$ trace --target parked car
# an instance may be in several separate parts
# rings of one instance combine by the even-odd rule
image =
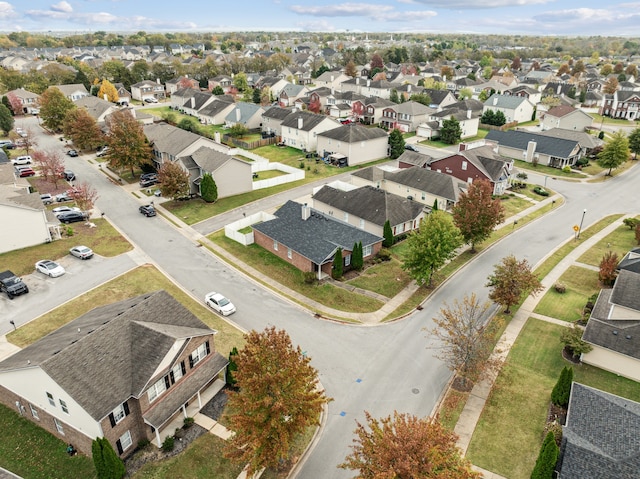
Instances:
[[[84,213],[80,211],[71,211],[67,212],[60,213],[57,217],[61,223],[67,224],[75,222],[79,222],[83,221],[87,218]]]
[[[69,149],[66,154],[71,157],[78,157],[78,153],[77,150],[73,149]]]
[[[64,192],[64,193],[57,194],[55,197],[57,203],[58,202],[72,201],[73,199],[68,192]]]
[[[148,217],[156,216],[156,211],[153,205],[149,204],[150,205],[143,205],[139,207],[139,212],[145,216]]]
[[[19,177],[29,177],[34,176],[37,174],[36,173],[33,169],[29,168],[27,168],[19,170]]]
[[[97,153],[97,157],[102,157],[108,154],[109,152],[109,147],[107,146],[105,146],[100,149],[99,149]]]
[[[148,97],[144,99],[144,102],[149,103],[158,103],[158,100],[154,97]]]
[[[41,194],[40,197],[42,201],[45,205],[48,205],[52,203],[53,201],[53,196],[50,194]]]
[[[62,276],[66,272],[64,268],[56,262],[49,260],[40,260],[35,265],[36,271],[40,272],[51,277],[57,277]]]
[[[146,179],[157,178],[157,173],[155,172],[151,172],[147,173],[144,173],[140,175],[140,180]]]
[[[12,164],[17,165],[30,165],[32,161],[32,157],[29,155],[22,155],[22,156],[15,157],[17,158],[11,160]]]
[[[90,259],[93,255],[94,254],[92,250],[86,246],[82,245],[79,245],[74,247],[70,249],[70,253],[71,255],[83,260],[88,259]]]
[[[405,147],[403,147],[407,150],[415,152],[419,152],[418,148],[415,146],[411,144],[405,144]]]
[[[76,177],[73,171],[69,170],[64,170],[63,174],[62,175],[66,181],[73,181],[77,178]]]
[[[10,149],[12,148],[8,145],[13,145],[13,142],[10,140],[0,140],[0,148],[6,148]],[[15,145],[14,146],[15,148]]]
[[[141,187],[148,187],[156,184],[159,183],[157,176],[156,177],[152,177],[145,179],[141,179],[139,183]]]
[[[56,207],[52,209],[52,213],[57,217],[61,214],[63,213],[72,212],[78,212],[82,211],[78,207],[60,206],[61,207]]]
[[[17,276],[9,270],[5,271],[0,273],[0,292],[6,292],[9,299],[13,299],[15,295],[16,296],[23,294],[27,294],[29,290],[26,284]]]
[[[214,292],[209,292],[205,297],[205,304],[217,312],[225,316],[229,315],[236,312],[236,308],[231,301],[226,298],[222,294]]]

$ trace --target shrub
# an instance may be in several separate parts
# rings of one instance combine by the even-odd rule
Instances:
[[[173,436],[167,436],[162,445],[162,450],[165,452],[169,452],[173,450],[175,445],[175,440]]]
[[[184,420],[183,428],[186,429],[190,428],[194,423],[194,418],[192,417],[185,417]]]
[[[551,401],[556,405],[565,409],[568,407],[570,396],[571,386],[573,379],[573,368],[565,366],[561,372],[556,384],[553,389],[551,395]]]
[[[560,446],[562,439],[562,425],[554,420],[555,421],[549,422],[545,425],[544,432],[545,438],[551,432],[554,436],[554,440],[555,438],[556,445]]]
[[[137,447],[140,450],[144,449],[151,444],[149,440],[145,438],[146,439],[142,439],[138,442]]]
[[[630,230],[634,230],[636,226],[640,223],[640,220],[639,220],[635,218],[626,218],[623,220],[623,224],[629,228]]]
[[[527,180],[528,178],[528,176],[526,172],[521,172],[516,175],[517,178],[523,180]]]
[[[549,192],[543,188],[539,186],[537,186],[533,188],[533,192],[541,196],[545,197],[549,196]]]
[[[384,248],[382,248],[379,253],[378,252],[377,259],[381,262],[385,262],[390,260],[391,258],[391,253],[388,249]]]
[[[576,161],[576,166],[584,167],[589,166],[589,162],[588,158],[584,157],[582,157]]]
[[[312,284],[316,282],[317,278],[316,279],[316,274],[312,271],[305,271],[303,275],[305,284]]]
[[[65,230],[65,234],[70,237],[74,235],[74,231],[72,227],[68,226],[67,226]]]
[[[300,161],[299,166],[300,169],[305,169],[305,165],[303,161]]]
[[[562,171],[566,173],[570,173],[571,171],[571,167],[569,165],[565,165],[562,169]]]
[[[384,236],[383,245],[385,247],[390,247],[392,246],[394,242],[393,233],[389,220],[386,220],[383,227],[383,238]]]
[[[531,474],[531,479],[552,479],[559,452],[553,432],[549,432],[545,438],[540,450],[535,466]]]
[[[566,285],[562,284],[564,283],[555,283],[554,287],[555,291],[561,294],[564,294],[566,291]]]
[[[343,275],[343,265],[342,248],[338,248],[335,253],[333,262],[332,275],[332,279],[340,279]]]

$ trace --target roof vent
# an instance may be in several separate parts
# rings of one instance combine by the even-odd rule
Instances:
[[[626,335],[626,339],[630,340],[632,338],[631,335]]]
[[[614,330],[613,333],[614,335],[618,335],[618,331],[616,330]]]

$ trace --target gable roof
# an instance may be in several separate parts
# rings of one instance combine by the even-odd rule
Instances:
[[[490,108],[492,107],[501,108],[512,110],[518,108],[522,103],[526,102],[531,104],[527,98],[514,95],[510,95],[494,94],[484,102],[484,106]]]
[[[579,143],[582,148],[593,149],[604,142],[602,140],[598,139],[596,135],[591,135],[583,131],[570,130],[559,128],[554,128],[538,132],[539,135],[573,140]]]
[[[382,238],[354,227],[334,218],[311,209],[310,216],[305,220],[302,216],[303,205],[292,201],[288,201],[274,213],[277,218],[253,225],[253,229],[288,247],[317,264],[323,264],[332,259],[338,247],[351,251],[355,243],[361,241],[364,246],[370,246],[382,241]]]
[[[90,116],[96,120],[106,112],[111,109],[115,109],[114,104],[110,102],[97,97],[89,96],[85,96],[75,101],[74,103],[76,106],[84,108],[88,112]]]
[[[419,103],[415,101],[409,101],[389,107],[398,113],[407,114],[414,116],[419,115],[425,115],[430,113],[434,111],[434,109],[423,104]]]
[[[253,103],[242,102],[234,103],[234,108],[228,114],[225,118],[225,121],[229,121],[233,123],[241,123],[246,124],[252,117],[258,113],[262,114],[263,110],[264,111],[262,107]],[[240,116],[238,117],[238,111]]]
[[[486,145],[479,147],[473,148],[461,151],[443,158],[441,160],[449,158],[453,156],[459,155],[464,157],[486,176],[489,180],[494,182],[500,180],[507,172],[505,171],[506,165],[512,160],[495,154],[491,146]],[[430,166],[439,161],[434,159],[430,164]]]
[[[89,94],[84,84],[65,84],[61,85],[52,85],[51,87],[57,88],[66,96],[68,96],[79,91],[87,95]]]
[[[640,273],[640,247],[636,247],[627,252],[619,263],[617,267],[618,270],[626,270],[631,271],[636,273]]]
[[[640,447],[638,441],[638,432],[640,428],[640,403],[635,402],[597,389],[574,382],[572,386],[566,424],[563,429],[563,438],[558,470],[562,479],[580,479],[591,477],[602,479],[632,479],[636,477],[640,468]]]
[[[569,139],[552,137],[541,134],[524,131],[518,131],[510,130],[506,131],[492,130],[486,135],[485,139],[496,141],[502,146],[509,147],[526,151],[529,142],[534,141],[537,143],[536,148],[536,152],[563,158],[569,158],[578,144],[577,141]]]
[[[281,123],[281,127],[288,127],[301,130],[302,131],[310,131],[320,124],[326,119],[330,120],[330,118],[326,116],[305,111],[296,111],[290,113]],[[302,128],[298,128],[298,120],[302,118]]]
[[[561,118],[570,114],[577,111],[581,111],[569,105],[560,105],[555,107],[554,107],[547,111],[545,115],[553,116],[557,118]],[[586,115],[586,113],[582,112],[583,113]]]
[[[194,337],[216,333],[165,291],[157,291],[123,301],[96,308],[72,321],[0,363],[0,371],[8,371],[39,367],[59,385],[86,411],[96,420],[100,420],[110,413],[116,406],[132,396],[137,397],[142,393],[167,355],[180,353],[181,348],[174,350],[173,346]]]
[[[202,108],[198,110],[198,114],[202,116],[210,116],[212,117],[222,112],[226,109],[232,106],[235,103],[232,101],[228,101],[228,99],[216,98],[216,99]]]
[[[356,123],[352,123],[347,125],[342,125],[338,127],[318,134],[317,136],[321,136],[347,143],[354,143],[371,140],[379,138],[388,138],[387,132],[380,128],[368,128]]]
[[[203,171],[212,173],[230,161],[238,161],[249,166],[246,162],[242,160],[210,148],[203,146],[198,149],[186,158],[189,158],[194,161],[196,165],[200,167]]]
[[[346,212],[382,227],[388,219],[392,226],[415,220],[424,210],[424,205],[420,203],[372,186],[366,186],[347,191],[341,190],[325,185],[313,195],[313,199]]]
[[[177,156],[189,146],[196,141],[203,139],[209,141],[211,141],[197,134],[161,122],[143,126],[144,133],[157,151],[170,154],[170,155]]]
[[[284,120],[288,115],[292,113],[292,110],[284,108],[277,106],[273,106],[269,108],[262,114],[263,118],[273,118],[279,120]]]

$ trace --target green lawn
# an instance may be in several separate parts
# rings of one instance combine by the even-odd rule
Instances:
[[[8,341],[22,348],[32,343],[81,315],[99,306],[109,304],[149,292],[164,289],[207,325],[219,332],[215,339],[215,349],[225,357],[234,346],[240,348],[244,342],[243,333],[200,303],[195,301],[169,280],[153,266],[141,266],[98,287],[81,296],[70,301],[30,322],[7,335]]]
[[[383,304],[379,301],[363,295],[352,293],[342,288],[334,286],[329,283],[311,284],[305,284],[303,272],[270,252],[255,244],[244,246],[224,236],[224,230],[208,235],[208,239],[214,242],[219,246],[230,252],[233,256],[264,274],[275,281],[303,295],[328,307],[347,312],[358,312],[362,313],[377,311]]]
[[[533,203],[522,198],[516,196],[512,196],[508,194],[503,200],[501,197],[501,204],[504,209],[504,215],[505,219],[510,217],[534,205]],[[519,193],[521,190],[518,190]]]
[[[582,318],[582,311],[587,302],[589,297],[601,290],[598,279],[598,272],[588,269],[575,266],[570,266],[562,275],[558,282],[566,285],[566,292],[562,294],[557,292],[554,287],[549,288],[535,308],[534,312],[540,314],[559,319],[564,321],[573,322]]]
[[[356,278],[348,281],[346,283],[353,286],[381,294],[388,298],[392,298],[406,287],[411,281],[411,279],[401,266],[401,262],[396,259],[392,259],[391,261],[382,263],[369,267]]]
[[[92,479],[97,477],[92,459],[82,455],[78,455],[71,457],[66,452],[67,444],[38,426],[33,422],[20,416],[12,409],[0,404],[0,465],[25,479],[60,479],[75,478]]]
[[[620,259],[631,249],[637,246],[637,242],[635,239],[635,232],[626,226],[622,225],[604,238],[582,255],[577,261],[598,267],[605,254],[610,251],[616,253]]]
[[[567,364],[561,357],[561,345],[559,338],[562,327],[530,318],[512,348],[484,409],[466,455],[476,465],[511,479],[529,479],[534,464],[542,441],[542,434],[551,392],[563,366]],[[640,401],[640,384],[587,365],[574,366],[574,380],[635,401]]]
[[[520,160],[514,159],[515,167],[521,170],[526,170],[540,174],[547,175],[554,177],[560,177],[577,179],[581,179],[586,178],[586,176],[573,170],[570,172],[565,172],[561,169],[538,164],[539,165],[535,166],[531,163]]]
[[[75,223],[69,226],[73,232],[73,236],[64,236],[59,240],[0,254],[0,261],[4,269],[9,269],[19,276],[32,273],[36,262],[43,259],[56,260],[68,254],[69,249],[77,245],[83,244],[94,250],[96,254],[109,257],[115,256],[131,250],[131,244],[114,229],[109,222],[101,218],[91,220],[97,227],[92,228],[82,223]],[[66,225],[61,229],[66,232]]]

